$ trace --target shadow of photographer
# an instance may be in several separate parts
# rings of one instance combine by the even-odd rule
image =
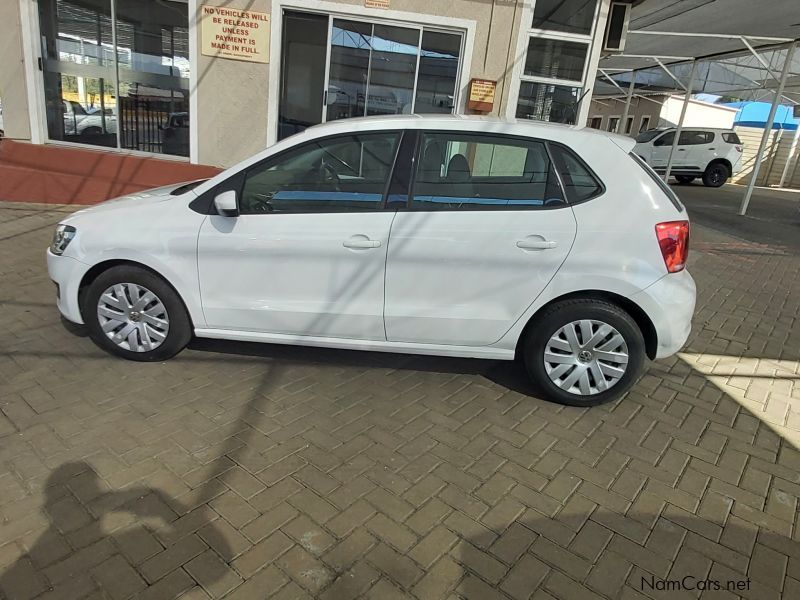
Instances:
[[[223,561],[229,558],[231,548],[209,514],[197,509],[190,514],[200,516],[194,519],[190,527],[181,527],[179,519],[189,511],[178,501],[151,487],[133,487],[122,490],[109,490],[90,465],[84,462],[67,462],[51,472],[44,485],[44,511],[50,525],[0,577],[0,599],[25,600],[35,597],[79,598],[101,590],[115,597],[127,597],[143,590],[172,569],[163,551],[180,542],[183,549],[197,554],[197,569],[204,586],[213,586],[216,580],[228,573]],[[173,581],[174,585],[187,589],[197,584],[186,575],[182,581]],[[186,540],[190,535],[198,539]]]

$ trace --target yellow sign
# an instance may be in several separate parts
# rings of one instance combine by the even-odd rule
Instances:
[[[496,89],[496,81],[477,79],[472,79],[470,82],[467,108],[481,112],[490,112],[493,107]]]
[[[365,7],[376,8],[389,8],[390,0],[364,0]]]
[[[270,15],[266,13],[203,5],[201,9],[201,52],[205,55],[261,63],[269,63],[270,29]]]

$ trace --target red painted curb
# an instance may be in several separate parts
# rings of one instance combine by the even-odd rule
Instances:
[[[92,149],[68,148],[50,145],[38,145],[4,139],[0,144],[0,200],[55,204],[95,204],[114,197],[154,187],[211,177],[222,171],[214,167]]]

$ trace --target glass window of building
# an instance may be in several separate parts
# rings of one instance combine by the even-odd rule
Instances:
[[[585,71],[596,20],[598,0],[535,0],[532,21],[527,33],[528,38],[519,91],[516,113],[516,117],[572,124],[576,122],[585,86]]]
[[[39,0],[39,21],[42,49],[47,127],[49,139],[155,153],[189,156],[189,91],[188,4],[183,0]]]
[[[281,139],[324,121],[372,115],[423,113],[452,113],[455,108],[462,51],[462,32],[438,30],[413,24],[393,25],[292,11],[283,14],[281,78],[278,139]]]

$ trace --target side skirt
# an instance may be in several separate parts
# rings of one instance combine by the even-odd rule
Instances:
[[[482,347],[424,344],[382,341],[346,339],[339,338],[291,335],[216,329],[195,329],[196,337],[228,340],[306,346],[367,351],[375,351],[425,355],[502,360],[514,360],[514,350],[494,347]]]

